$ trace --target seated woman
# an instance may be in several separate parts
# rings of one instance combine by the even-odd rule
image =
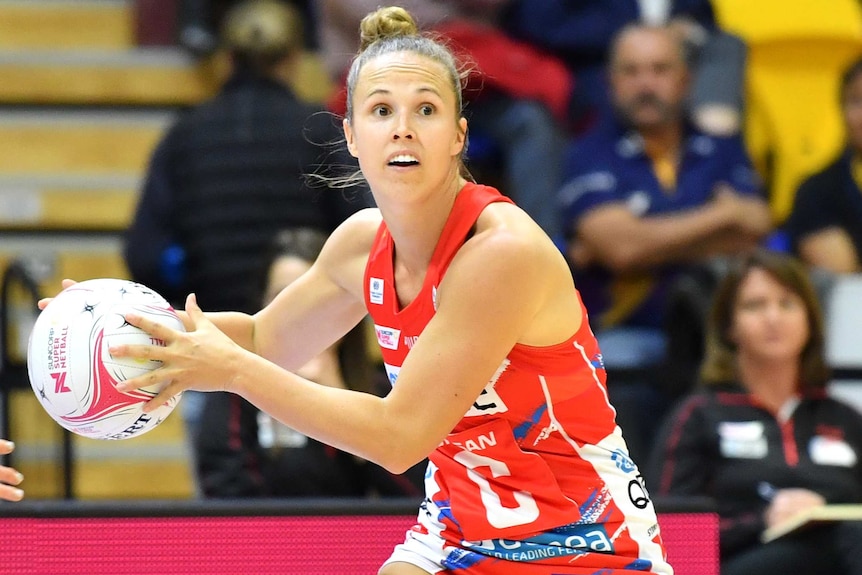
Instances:
[[[862,503],[862,416],[853,408],[827,396],[824,390],[829,376],[824,354],[824,327],[817,297],[803,265],[789,256],[759,250],[741,260],[724,278],[715,294],[706,334],[706,357],[701,370],[703,387],[684,399],[664,425],[652,457],[652,495],[703,495],[714,498],[720,518],[721,575],[776,573],[815,574],[833,573],[862,574],[862,522],[839,522],[761,543],[761,533],[804,509],[829,503]]]
[[[287,427],[235,394],[214,393],[206,395],[199,436],[194,441],[201,493],[207,497],[369,496],[420,496],[424,466],[418,465],[403,476],[393,475],[378,466],[309,438]],[[322,385],[374,392],[373,365],[369,358],[364,324],[360,324],[340,341],[309,362],[297,373]],[[326,240],[326,235],[316,230],[299,228],[282,231],[274,240],[268,266],[259,285],[265,306],[283,289],[310,268]]]

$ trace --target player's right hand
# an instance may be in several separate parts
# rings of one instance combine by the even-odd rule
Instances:
[[[53,297],[46,297],[48,298],[43,298],[38,301],[37,305],[40,310],[44,310],[47,305],[52,301]],[[73,285],[77,283],[76,281],[69,279],[63,279],[61,283],[62,291]]]

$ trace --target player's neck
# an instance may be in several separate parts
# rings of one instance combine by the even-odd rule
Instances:
[[[396,247],[395,253],[396,263],[411,274],[423,274],[430,262],[443,229],[453,208],[456,196],[465,182],[459,178],[449,189],[429,197],[420,203],[407,204],[394,202],[379,206]]]

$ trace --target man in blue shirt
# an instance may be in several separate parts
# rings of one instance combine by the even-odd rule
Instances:
[[[755,172],[739,137],[709,137],[686,122],[685,103],[690,82],[683,45],[670,28],[635,25],[624,28],[613,43],[609,61],[609,81],[615,113],[570,147],[565,166],[567,183],[559,192],[565,235],[562,241],[598,337],[607,367],[643,368],[660,363],[665,356],[664,319],[665,297],[674,280],[685,267],[718,256],[736,254],[754,247],[771,229],[770,215]],[[638,410],[645,411],[644,397],[638,397]],[[648,430],[626,435],[650,437]],[[622,412],[625,398],[614,402]]]

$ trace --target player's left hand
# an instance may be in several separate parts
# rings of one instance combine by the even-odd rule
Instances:
[[[204,314],[197,304],[195,294],[190,294],[186,300],[187,332],[178,331],[131,312],[125,316],[127,322],[144,330],[154,338],[163,342],[165,346],[151,345],[120,345],[111,347],[109,351],[113,356],[136,358],[163,362],[162,366],[155,370],[127,380],[117,385],[118,390],[124,392],[148,386],[162,386],[160,391],[143,409],[148,412],[163,404],[170,398],[187,389],[202,391],[225,391],[238,373],[242,357],[250,353],[238,345],[212,323]]]
[[[44,310],[47,306],[53,299],[53,297],[45,297],[47,298],[42,298],[37,302],[37,306],[39,310]],[[77,283],[76,281],[67,278],[62,280],[61,285],[61,291],[66,289]]]
[[[20,501],[24,496],[24,492],[16,486],[20,484],[23,480],[23,476],[17,471],[11,467],[0,465],[0,499],[11,501]],[[5,455],[11,453],[14,448],[14,444],[6,440],[0,439],[0,455]]]

